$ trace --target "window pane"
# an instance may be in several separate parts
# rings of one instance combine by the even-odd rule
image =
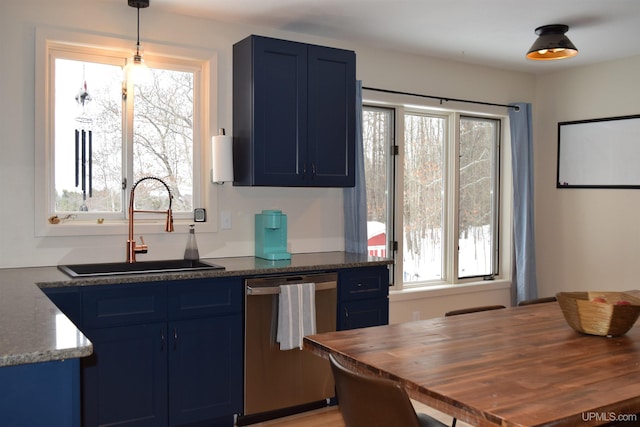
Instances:
[[[193,160],[194,78],[193,73],[158,69],[152,69],[153,79],[147,84],[135,86],[134,111],[134,122],[133,161],[134,181],[146,176],[153,176],[163,179],[170,187],[174,197],[172,209],[176,212],[191,212],[193,208]],[[157,202],[148,201],[151,205],[146,204],[142,195],[136,194],[136,208],[159,209],[152,204]]]
[[[498,128],[499,121],[474,118],[461,118],[460,123],[460,162],[459,177],[460,181],[459,204],[459,234],[458,277],[466,277],[490,275],[494,272],[494,253],[493,246],[495,242],[494,234],[495,230],[494,217],[496,206],[493,194],[497,195],[497,176],[495,172]]]
[[[391,238],[390,231],[392,230],[390,214],[390,192],[389,188],[392,183],[390,175],[390,151],[392,144],[393,122],[393,110],[384,108],[364,107],[363,112],[363,136],[367,206],[367,223],[368,251],[370,255],[386,257],[388,253],[388,245]]]
[[[404,270],[403,274],[405,283],[442,279],[443,275],[443,221],[444,165],[445,119],[441,117],[412,114],[405,114],[404,184],[403,257]]]
[[[122,118],[121,83],[122,69],[118,66],[57,58],[55,62],[55,142],[54,140],[56,212],[122,212],[122,192],[121,188],[122,174]]]

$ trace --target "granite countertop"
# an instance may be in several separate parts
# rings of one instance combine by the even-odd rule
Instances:
[[[84,357],[93,353],[92,344],[58,308],[53,304],[40,288],[104,285],[112,285],[136,282],[146,282],[232,276],[249,276],[275,274],[288,274],[307,271],[328,270],[392,264],[393,260],[341,252],[325,252],[321,253],[293,254],[291,260],[273,261],[250,257],[202,259],[226,268],[222,270],[141,274],[78,278],[71,278],[55,267],[43,267],[0,269],[0,313],[2,326],[0,330],[0,367]]]

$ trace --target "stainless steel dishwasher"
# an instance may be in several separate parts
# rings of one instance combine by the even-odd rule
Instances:
[[[278,296],[282,285],[315,282],[316,320],[317,333],[336,331],[337,303],[337,272],[316,274],[253,278],[245,280],[245,369],[244,414],[238,418],[238,425],[246,425],[328,405],[334,394],[334,385],[329,362],[306,351],[297,349],[281,351],[276,341]]]

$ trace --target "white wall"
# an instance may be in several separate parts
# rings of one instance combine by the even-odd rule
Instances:
[[[405,290],[401,292],[391,291],[389,320],[391,324],[444,316],[447,311],[465,308],[492,305],[502,305],[506,307],[511,306],[511,293],[509,281],[495,281],[497,282],[466,285],[455,285],[425,290]]]
[[[640,56],[567,71],[548,74],[538,78],[534,108],[535,134],[535,179],[537,271],[540,296],[552,295],[561,290],[620,290],[637,289],[640,275],[640,191],[615,189],[556,189],[557,153],[557,122],[640,114]]]
[[[0,151],[2,194],[0,213],[0,268],[98,261],[116,261],[124,259],[125,235],[102,237],[34,237],[34,175],[35,101],[34,97],[35,29],[41,26],[130,39],[133,47],[135,39],[136,12],[123,1],[118,3],[74,0],[24,0],[17,2],[2,2],[0,36],[3,62],[0,83]],[[149,42],[208,49],[218,57],[218,92],[210,95],[218,103],[217,116],[211,118],[211,129],[232,128],[231,69],[232,44],[252,33],[352,49],[357,52],[357,76],[366,86],[501,103],[534,101],[535,78],[530,75],[401,54],[350,43],[319,39],[272,29],[249,27],[163,13],[152,7],[141,12],[141,43]],[[253,214],[267,208],[279,208],[288,214],[290,250],[294,252],[343,250],[342,191],[338,189],[239,188],[226,185],[211,188],[220,205],[206,206],[210,213],[220,209],[232,211],[233,230],[199,234],[198,240],[201,256],[213,257],[253,255]],[[181,256],[186,240],[185,233],[144,235],[150,249],[147,260]]]

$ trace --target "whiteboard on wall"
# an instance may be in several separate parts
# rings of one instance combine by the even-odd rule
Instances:
[[[558,122],[558,151],[557,188],[640,188],[640,115],[565,122]]]

